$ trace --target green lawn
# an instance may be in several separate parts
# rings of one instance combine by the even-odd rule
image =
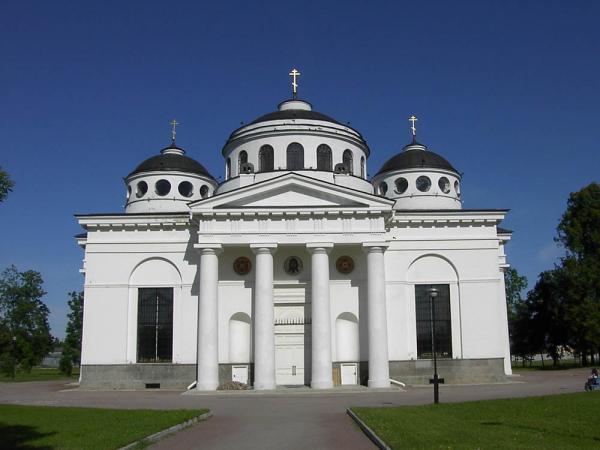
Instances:
[[[15,379],[4,374],[0,374],[0,382],[10,382],[14,381],[18,382],[37,381],[43,381],[61,379],[69,380],[70,379],[77,380],[79,376],[79,369],[74,369],[71,377],[68,377],[60,372],[58,369],[50,368],[33,368],[31,372],[17,371]]]
[[[553,365],[552,359],[548,359],[544,360],[543,365],[541,360],[535,360],[530,362],[526,362],[524,367],[521,361],[512,363],[512,369],[518,371],[525,370],[523,371],[534,370],[564,370],[583,367],[580,362],[575,360],[571,358],[572,359],[564,359],[559,361],[559,364]]]
[[[545,449],[600,448],[600,423],[598,419],[600,408],[600,391],[551,396],[432,405],[386,408],[351,408],[382,439],[394,449]]]
[[[207,412],[207,410],[125,410],[8,405],[0,405],[0,447],[8,449],[115,449],[142,438]]]

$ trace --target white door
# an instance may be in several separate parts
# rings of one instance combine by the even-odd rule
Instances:
[[[239,365],[241,366],[233,366],[232,369],[232,381],[236,381],[241,383],[248,384],[248,366],[244,365]]]
[[[275,353],[276,367],[276,384],[281,385],[304,385],[304,334],[288,334],[286,335],[276,335],[276,349]]]
[[[341,363],[341,385],[354,385],[358,384],[357,379],[357,363]]]

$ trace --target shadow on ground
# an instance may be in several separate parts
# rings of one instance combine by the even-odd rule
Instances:
[[[1,447],[5,450],[51,450],[53,447],[41,445],[37,445],[30,443],[32,441],[55,434],[56,433],[44,433],[37,431],[35,427],[20,425],[8,425],[0,422]]]

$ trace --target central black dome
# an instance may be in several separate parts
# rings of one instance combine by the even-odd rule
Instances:
[[[281,110],[272,112],[261,116],[250,123],[253,124],[275,120],[298,119],[313,120],[317,120],[331,122],[339,125],[343,125],[334,119],[326,115],[316,111],[310,110],[288,109],[286,110]]]

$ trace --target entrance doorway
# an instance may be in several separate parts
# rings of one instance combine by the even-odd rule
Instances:
[[[357,363],[341,363],[341,385],[354,385],[358,384],[357,375]]]
[[[276,335],[276,348],[275,352],[276,370],[276,384],[281,385],[305,385],[305,353],[304,334],[280,334]]]

